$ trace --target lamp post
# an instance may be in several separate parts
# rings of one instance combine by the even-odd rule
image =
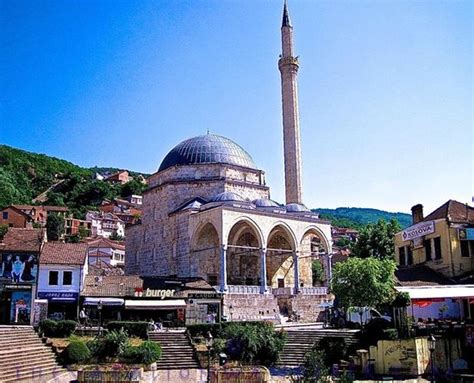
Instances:
[[[432,333],[428,338],[428,348],[430,352],[431,375],[431,382],[434,383],[435,381],[434,359],[434,353],[436,345],[436,338],[435,338]]]
[[[99,321],[98,332],[98,336],[102,335],[101,334],[102,315],[102,311],[103,305],[101,300],[99,300],[97,306],[97,307],[99,314]]]
[[[213,337],[210,331],[208,331],[205,337],[206,344],[208,353],[208,357],[207,376],[207,383],[210,383],[211,381],[210,370],[211,372],[211,351],[213,343]]]

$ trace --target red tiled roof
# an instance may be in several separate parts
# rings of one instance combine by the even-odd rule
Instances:
[[[47,211],[53,211],[67,212],[68,210],[68,208],[64,206],[43,206],[43,208]]]
[[[19,205],[11,205],[6,207],[1,211],[3,211],[7,209],[11,209],[18,213],[18,214],[22,215],[26,218],[29,219],[33,219],[30,215],[24,212],[24,211],[17,207]]]
[[[422,220],[425,221],[440,219],[447,219],[451,222],[463,223],[467,223],[474,224],[474,208],[466,204],[453,200],[449,200],[431,213]]]
[[[121,297],[125,296],[136,288],[139,288],[143,286],[143,281],[139,276],[135,275],[102,275],[104,276],[87,275],[85,279],[84,289],[81,295],[91,297]]]
[[[111,239],[103,238],[99,238],[93,239],[88,241],[89,248],[111,248],[115,250],[125,250],[125,246],[121,243],[117,241],[109,240]]]
[[[0,250],[5,251],[14,251],[35,252],[39,252],[44,238],[44,233],[43,229],[15,228],[9,228],[7,233],[5,235],[2,244],[1,242]]]
[[[85,263],[88,247],[87,243],[69,243],[51,242],[47,242],[44,246],[40,256],[40,264],[55,264],[78,265],[82,265]]]

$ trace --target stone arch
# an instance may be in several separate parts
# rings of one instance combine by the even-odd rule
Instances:
[[[296,249],[296,238],[290,227],[282,222],[278,222],[273,226],[268,235],[267,241],[266,266],[267,284],[273,288],[282,287],[294,287],[294,256]]]
[[[329,273],[328,262],[329,260],[327,256],[331,248],[328,240],[324,233],[316,226],[309,226],[304,231],[300,241],[300,269],[308,272],[301,277],[305,279],[305,285],[315,285],[326,284]],[[319,261],[324,270],[325,274],[324,280],[321,281],[313,280],[312,265],[313,261]],[[326,254],[323,257],[322,254]]]
[[[192,237],[191,243],[190,260],[191,275],[200,277],[206,280],[210,285],[217,285],[221,283],[220,278],[220,243],[221,243],[218,232],[215,226],[212,222],[203,222],[195,231]]]
[[[235,221],[227,236],[227,250],[226,254],[227,264],[227,276],[228,284],[233,285],[260,285],[260,254],[263,243],[263,239],[260,228],[250,219],[243,218]]]

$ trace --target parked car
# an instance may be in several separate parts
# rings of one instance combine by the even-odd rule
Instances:
[[[374,308],[368,307],[352,307],[347,310],[346,315],[346,322],[352,322],[360,324],[365,324],[371,320],[377,318],[381,318],[390,322],[393,320],[390,316],[383,315],[378,311]],[[362,314],[362,321],[361,318],[361,312]]]

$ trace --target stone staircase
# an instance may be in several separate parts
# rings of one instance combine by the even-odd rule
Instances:
[[[161,345],[162,353],[161,357],[157,363],[157,369],[161,370],[164,369],[196,369],[200,367],[193,348],[189,339],[184,330],[182,331],[164,331],[148,332],[149,340],[157,342]]]
[[[38,336],[31,326],[0,326],[0,383],[15,382],[45,382],[68,372],[57,363],[56,357],[51,348],[45,345]]]
[[[304,361],[305,354],[309,351],[315,343],[326,337],[335,337],[344,338],[347,345],[356,345],[358,342],[357,335],[360,330],[345,330],[323,329],[292,329],[287,332],[287,340],[279,360],[276,365],[279,367],[295,367],[301,365]]]

